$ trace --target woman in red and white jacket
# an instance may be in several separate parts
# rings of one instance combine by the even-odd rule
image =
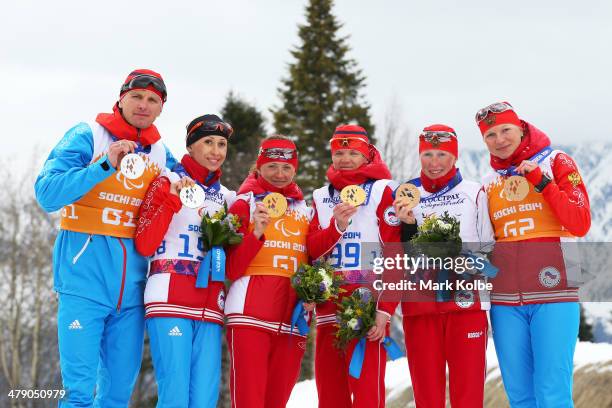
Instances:
[[[243,241],[228,251],[228,276],[233,281],[229,290],[226,306],[228,347],[230,352],[230,387],[232,408],[276,408],[284,407],[298,378],[302,358],[307,340],[296,331],[291,329],[291,316],[298,297],[289,280],[301,263],[307,263],[306,238],[312,211],[306,206],[301,190],[294,181],[298,163],[297,151],[294,143],[283,136],[272,136],[262,142],[254,171],[249,175],[240,188],[235,202],[229,212],[240,216]],[[285,212],[273,219],[262,202],[271,192],[282,195],[288,204]]]
[[[191,407],[216,407],[221,374],[221,342],[225,296],[223,280],[215,281],[210,278],[206,288],[195,287],[198,270],[204,255],[200,232],[200,224],[204,213],[211,215],[233,202],[234,193],[220,184],[221,167],[226,157],[228,139],[234,130],[216,115],[203,115],[193,120],[187,127],[186,143],[188,152],[175,167],[158,178],[151,184],[142,203],[135,241],[136,248],[140,254],[152,257],[144,295],[146,326],[150,340],[150,346],[158,389],[158,407],[174,406]],[[195,183],[204,188],[206,200],[196,209],[182,205],[179,195],[180,189]]]
[[[375,147],[370,144],[365,128],[354,125],[337,126],[331,141],[332,164],[326,173],[330,184],[313,191],[313,204],[315,212],[308,236],[308,252],[313,259],[325,256],[339,272],[344,275],[346,283],[342,286],[346,291],[343,296],[350,295],[356,288],[365,287],[371,290],[374,279],[371,268],[361,257],[363,244],[371,245],[371,249],[380,253],[384,243],[400,241],[400,227],[393,206],[393,187],[390,173]],[[387,354],[381,342],[388,330],[388,322],[395,309],[378,307],[375,324],[368,333],[361,375],[359,379],[349,376],[349,365],[357,340],[352,341],[345,352],[335,346],[335,328],[336,304],[330,301],[317,306],[317,327],[315,361],[315,373],[320,407],[338,408],[347,407],[385,407],[385,391],[384,380]],[[366,192],[366,201],[358,207],[339,201],[340,190],[349,185],[360,185]]]
[[[450,402],[453,408],[483,407],[486,370],[486,349],[488,338],[488,324],[486,312],[489,308],[489,293],[484,287],[469,289],[465,284],[486,284],[486,278],[474,269],[467,274],[462,265],[454,264],[459,267],[452,271],[428,270],[424,268],[411,276],[415,284],[414,288],[407,290],[401,304],[407,356],[416,407],[441,408],[446,407],[446,370],[448,365]],[[417,223],[422,224],[429,215],[441,216],[446,213],[460,221],[460,237],[465,251],[487,253],[491,250],[494,240],[492,227],[487,213],[486,196],[480,183],[463,179],[459,170],[455,165],[458,157],[458,138],[453,128],[440,124],[424,127],[419,137],[419,157],[421,165],[420,177],[409,181],[419,189],[420,201],[412,210],[399,199],[396,203],[397,214],[402,222],[402,241],[407,242],[417,233]],[[420,285],[438,281],[448,283],[448,291],[436,291]]]
[[[476,120],[490,154],[490,165],[496,173],[485,180],[489,214],[494,230],[496,242],[492,262],[500,269],[497,277],[493,280],[491,320],[495,345],[505,389],[512,407],[572,407],[573,356],[579,329],[578,287],[582,279],[575,238],[584,236],[590,228],[591,218],[589,200],[584,182],[574,161],[566,152],[551,148],[548,136],[531,124],[519,119],[509,102],[498,102],[477,111]]]

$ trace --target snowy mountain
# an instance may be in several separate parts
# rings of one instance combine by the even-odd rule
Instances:
[[[577,345],[574,360],[574,400],[577,407],[599,408],[610,407],[612,403],[612,395],[609,391],[609,387],[612,380],[612,344],[598,344],[582,342]],[[385,382],[387,389],[386,406],[390,408],[399,407],[414,407],[410,376],[406,359],[402,358],[387,363]],[[500,408],[508,406],[501,380],[501,375],[493,342],[491,340],[487,349],[487,372],[485,394],[485,407],[493,407]],[[298,383],[294,388],[286,408],[307,408],[316,407],[318,402],[316,388],[314,380],[309,380]]]
[[[578,164],[582,176],[585,181],[589,196],[592,214],[592,227],[585,240],[592,242],[612,242],[612,143],[599,143],[577,146],[552,146],[568,153]],[[458,165],[464,178],[479,181],[487,174],[493,173],[489,163],[489,154],[484,150],[467,149],[461,151]]]

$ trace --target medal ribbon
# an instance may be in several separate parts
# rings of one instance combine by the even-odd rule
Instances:
[[[359,379],[361,374],[363,362],[364,361],[366,344],[366,338],[362,337],[358,342],[352,354],[349,367],[349,374],[354,378]],[[395,341],[387,335],[382,342],[382,344],[391,360],[395,360],[403,356],[403,353]]]
[[[553,149],[549,145],[543,149],[527,160],[531,161],[535,161],[539,165],[545,158],[549,156]],[[516,166],[511,166],[505,169],[499,169],[495,171],[502,176],[507,176],[520,175],[516,171]]]
[[[297,326],[299,333],[304,336],[309,334],[309,327],[307,323],[305,318],[306,312],[303,306],[303,301],[298,299],[296,306],[295,306],[292,314],[290,334],[294,333],[293,332],[293,327]]]
[[[207,288],[208,286],[209,276],[212,276],[211,280],[218,282],[225,282],[225,271],[226,255],[224,249],[219,246],[213,246],[210,251],[208,251],[198,270],[196,281],[196,288]]]
[[[430,195],[426,197],[421,197],[420,202],[424,202],[436,199],[436,198],[441,196],[448,192],[462,181],[462,177],[458,168],[456,174],[449,182],[446,186],[437,192]],[[416,178],[407,182],[419,187],[422,185],[420,178]],[[395,198],[395,191],[394,196]]]

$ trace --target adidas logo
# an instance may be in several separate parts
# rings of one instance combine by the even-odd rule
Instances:
[[[480,338],[482,336],[483,332],[481,331],[477,332],[469,332],[467,333],[467,337],[468,339],[475,338]]]
[[[78,320],[74,320],[69,326],[69,330],[83,329],[83,328]]]
[[[169,336],[182,336],[182,332],[179,330],[178,326],[173,327],[168,333]]]

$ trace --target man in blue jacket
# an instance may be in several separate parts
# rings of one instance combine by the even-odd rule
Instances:
[[[60,230],[55,243],[53,256],[54,288],[58,294],[58,337],[61,371],[66,397],[58,403],[60,407],[127,407],[140,367],[143,343],[144,325],[143,292],[147,269],[147,260],[136,252],[133,241],[139,208],[149,185],[166,166],[172,167],[176,161],[160,140],[160,135],[153,123],[160,113],[168,95],[161,75],[151,70],[139,69],[130,73],[124,82],[112,113],[101,113],[91,122],[78,124],[68,131],[52,151],[35,183],[36,197],[42,208],[49,212],[61,210]],[[132,165],[140,165],[140,171],[129,171],[121,160],[130,153],[141,157],[128,156]]]

